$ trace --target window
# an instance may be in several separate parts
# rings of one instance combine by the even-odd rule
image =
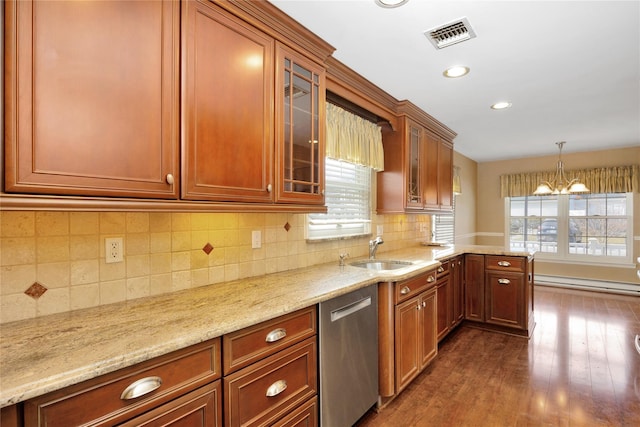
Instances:
[[[371,168],[329,158],[326,158],[325,167],[325,200],[328,210],[326,214],[309,214],[307,223],[307,239],[312,240],[350,237],[370,234],[371,212]]]
[[[508,220],[508,245],[513,250],[524,249],[537,251],[541,258],[569,261],[595,261],[605,263],[617,263],[630,262],[632,255],[632,201],[633,193],[605,193],[561,196],[530,196],[506,198]]]
[[[432,230],[433,240],[439,242],[447,242],[453,244],[455,236],[455,202],[456,198],[454,197],[453,204],[454,202],[454,212],[448,214],[432,215]]]

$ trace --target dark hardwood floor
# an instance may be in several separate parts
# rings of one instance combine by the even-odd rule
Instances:
[[[357,423],[358,427],[394,426],[633,426],[640,426],[640,356],[634,347],[634,336],[640,333],[640,298],[536,286],[534,312],[537,325],[530,340],[461,326],[441,343],[438,356],[411,385],[378,414],[372,410]]]

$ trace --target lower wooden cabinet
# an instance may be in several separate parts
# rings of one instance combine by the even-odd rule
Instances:
[[[215,420],[219,422],[222,409],[221,386],[220,339],[216,338],[94,379],[28,400],[24,404],[24,426],[67,427],[77,425],[108,426],[124,423],[130,425],[167,425],[183,417],[206,417],[207,421]]]
[[[279,425],[286,426],[307,425],[314,426],[318,425],[317,402],[318,385],[317,372],[317,317],[316,306],[312,306],[223,336],[224,355],[223,359],[224,371],[223,383],[224,393],[224,426],[254,426]]]
[[[532,257],[520,256],[468,255],[465,260],[466,302],[466,319],[473,325],[529,337],[534,327],[533,306],[533,300],[534,262]]]
[[[437,355],[437,301],[436,272],[434,270],[401,282],[385,282],[379,284],[379,388],[382,405],[394,397],[412,381]]]

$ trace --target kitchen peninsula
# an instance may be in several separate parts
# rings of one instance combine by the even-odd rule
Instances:
[[[411,261],[411,266],[391,271],[374,271],[349,265],[339,266],[338,262],[326,264],[197,288],[164,295],[4,324],[0,352],[0,375],[1,383],[0,406],[5,407],[178,350],[308,307],[371,284],[385,282],[398,282],[438,268],[442,261],[458,255],[479,255],[487,257],[489,269],[492,256],[512,257],[533,263],[533,254],[506,250],[500,247],[474,246],[433,248],[421,246],[380,254],[378,258]],[[533,308],[533,270],[528,275],[524,303]],[[487,269],[488,284],[493,280]]]

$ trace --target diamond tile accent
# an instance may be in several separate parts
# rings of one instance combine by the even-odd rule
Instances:
[[[24,293],[29,296],[36,300],[44,294],[48,289],[44,286],[37,282],[34,282]]]
[[[202,249],[208,256],[211,253],[214,248],[210,243],[207,243]]]
[[[290,230],[291,226],[288,222],[284,225],[285,230],[288,232]]]

